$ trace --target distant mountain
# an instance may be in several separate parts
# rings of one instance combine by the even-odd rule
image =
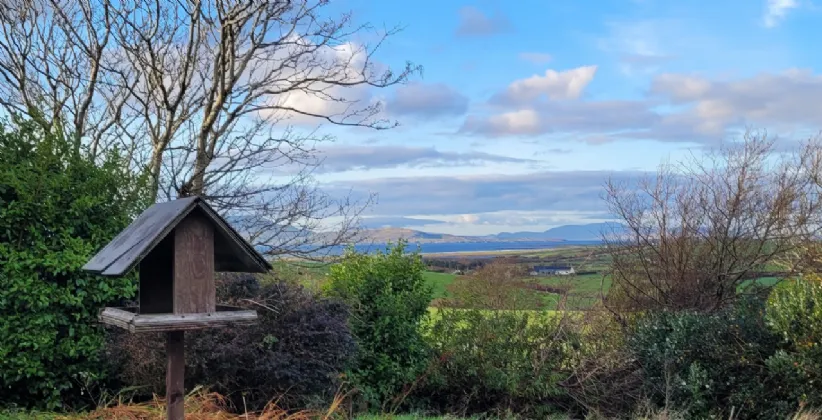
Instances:
[[[405,239],[411,242],[420,243],[449,243],[472,242],[502,242],[525,241],[585,241],[600,240],[602,232],[620,231],[623,225],[613,222],[579,225],[566,225],[553,228],[543,232],[504,232],[496,235],[480,236],[464,236],[445,234],[430,233],[404,228],[391,228],[367,229],[362,232],[361,237],[363,241],[376,243],[395,242],[400,239]]]
[[[581,241],[600,240],[602,232],[609,233],[614,232],[618,233],[624,228],[622,224],[614,222],[606,222],[581,225],[565,225],[552,228],[543,232],[516,232],[512,233],[506,232],[496,235],[497,238],[505,240],[553,240],[558,239],[570,241]]]
[[[410,242],[421,243],[443,242],[447,243],[470,242],[479,242],[479,237],[469,237],[446,234],[430,233],[404,228],[392,228],[367,229],[361,232],[360,239],[366,242],[384,243],[389,242],[395,242],[401,239],[405,239]]]
[[[581,225],[566,225],[553,228],[544,232],[545,235],[551,237],[559,237],[565,240],[574,241],[579,241],[598,240],[602,238],[602,234],[621,233],[626,227],[620,223],[614,222],[604,222],[602,223],[596,223]]]

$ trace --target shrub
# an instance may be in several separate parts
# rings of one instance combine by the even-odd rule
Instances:
[[[542,296],[533,290],[541,286],[528,278],[528,272],[522,265],[515,262],[499,259],[482,266],[469,275],[457,277],[448,288],[453,297],[446,303],[455,307],[481,309],[539,309],[543,304]]]
[[[640,368],[631,352],[626,345],[626,335],[618,317],[599,306],[583,313],[578,321],[583,327],[578,330],[580,344],[573,349],[575,353],[568,367],[570,375],[560,384],[574,402],[569,411],[581,417],[585,414],[593,418],[618,418],[634,411],[645,399],[642,390],[643,379]]]
[[[381,405],[399,394],[402,387],[412,382],[426,367],[428,352],[420,331],[420,323],[427,314],[427,308],[432,298],[432,291],[423,278],[424,266],[419,253],[405,254],[405,244],[401,242],[395,246],[389,245],[385,252],[370,255],[358,254],[349,249],[341,262],[331,267],[328,281],[325,285],[325,291],[330,296],[341,298],[351,309],[350,325],[358,346],[357,356],[348,370],[348,378],[368,404]]]
[[[781,348],[768,362],[769,367],[774,375],[782,379],[780,385],[787,393],[791,400],[814,407],[822,407],[822,280],[818,275],[812,274],[800,279],[787,281],[775,288],[769,299],[767,309],[767,320],[771,329],[782,338]]]
[[[568,375],[563,370],[568,363],[572,348],[572,335],[564,330],[570,320],[558,313],[533,311],[494,311],[470,309],[440,309],[430,325],[425,337],[439,358],[431,367],[415,396],[425,401],[425,405],[444,412],[464,414],[513,412],[535,418],[545,418],[564,398],[565,394],[557,383]]]
[[[283,283],[259,284],[254,275],[222,275],[218,284],[218,301],[256,309],[260,320],[255,325],[235,328],[209,329],[186,333],[186,387],[190,389],[199,384],[229,397],[235,407],[260,410],[273,398],[281,408],[304,408],[308,406],[323,406],[331,401],[340,385],[340,376],[355,350],[355,343],[347,325],[347,309],[341,302],[318,298],[301,287]],[[146,387],[142,394],[164,393],[165,352],[163,335],[133,335],[113,330],[108,353],[119,370],[118,376],[125,385]]]
[[[762,301],[751,298],[739,302],[736,306],[711,314],[686,312],[682,313],[665,312],[648,315],[639,320],[628,339],[628,345],[643,370],[644,389],[651,401],[661,407],[683,410],[692,418],[705,418],[717,415],[721,416],[733,407],[747,418],[783,418],[798,407],[786,395],[780,385],[781,380],[768,371],[768,360],[776,351],[779,339],[765,326]]]
[[[100,165],[83,156],[60,133],[46,134],[26,122],[13,127],[0,125],[0,390],[0,403],[54,408],[79,396],[78,382],[80,377],[100,378],[104,376],[97,356],[104,343],[104,336],[96,321],[97,312],[101,307],[135,293],[133,278],[103,278],[84,273],[81,268],[93,254],[122,229],[144,205],[139,184],[125,185],[122,168],[128,166],[113,155],[107,156]]]

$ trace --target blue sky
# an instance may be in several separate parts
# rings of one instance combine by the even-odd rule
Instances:
[[[323,126],[337,141],[320,146],[326,164],[316,172],[320,186],[335,195],[350,191],[356,196],[378,193],[379,201],[366,212],[368,226],[392,225],[436,232],[484,234],[518,230],[544,230],[556,225],[602,221],[609,218],[600,194],[606,178],[629,179],[653,170],[663,159],[675,159],[728,139],[738,138],[746,128],[765,130],[789,143],[816,133],[822,123],[822,58],[816,41],[822,34],[822,6],[801,0],[662,1],[658,0],[428,1],[402,2],[363,0],[339,0],[326,9],[330,13],[351,11],[356,22],[369,22],[376,27],[404,26],[380,48],[375,59],[388,66],[402,66],[406,59],[422,65],[425,71],[405,85],[358,94],[384,102],[386,116],[402,124],[396,129],[379,131]],[[366,36],[354,42],[369,42]]]

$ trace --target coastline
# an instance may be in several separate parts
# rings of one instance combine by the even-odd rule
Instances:
[[[444,258],[467,257],[486,257],[505,256],[520,255],[539,254],[572,250],[589,248],[599,246],[597,245],[580,245],[576,244],[572,245],[546,248],[512,249],[473,251],[455,251],[433,252],[421,252],[422,257],[440,257]]]
[[[455,243],[409,243],[406,252],[419,252],[422,257],[428,259],[439,258],[448,259],[471,258],[491,258],[499,256],[521,256],[540,255],[545,256],[572,252],[601,245],[600,241],[581,241],[547,242],[537,242]],[[367,254],[384,251],[386,244],[372,243],[361,243],[353,246],[357,252]],[[347,247],[343,246],[336,246],[316,256],[322,260],[332,260],[340,256]],[[282,260],[301,260],[310,258],[280,256]]]

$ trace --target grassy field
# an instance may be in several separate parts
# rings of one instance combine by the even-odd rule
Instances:
[[[525,281],[535,281],[543,285],[564,289],[565,309],[578,310],[587,309],[596,303],[600,297],[600,292],[607,292],[611,285],[610,279],[602,275],[609,263],[608,256],[603,253],[601,247],[593,246],[573,246],[539,250],[498,251],[460,253],[452,253],[451,256],[515,256],[523,259],[523,264],[530,265],[570,264],[578,271],[595,272],[581,275],[529,278]],[[329,265],[310,262],[279,261],[275,263],[276,278],[294,281],[310,288],[318,288],[327,276]],[[432,286],[432,299],[448,298],[448,286],[452,284],[457,276],[448,272],[425,271],[424,278]],[[533,291],[540,294],[547,310],[557,309],[564,295],[541,291]],[[775,277],[764,277],[756,281],[764,285],[772,285],[780,280]],[[778,271],[778,266],[767,266],[767,271]],[[742,284],[740,290],[751,283],[750,281]],[[432,254],[425,257],[436,256]]]
[[[273,271],[278,279],[294,282],[310,288],[317,288],[327,275],[330,266],[327,264],[308,262],[299,262],[275,261]],[[432,286],[433,294],[433,299],[446,297],[447,293],[447,286],[451,284],[456,276],[449,273],[442,273],[430,271],[425,271],[424,276],[425,280]]]
[[[449,273],[442,273],[426,271],[424,277],[427,283],[432,286],[433,294],[433,299],[443,298],[447,297],[447,286],[451,284],[457,276]]]

